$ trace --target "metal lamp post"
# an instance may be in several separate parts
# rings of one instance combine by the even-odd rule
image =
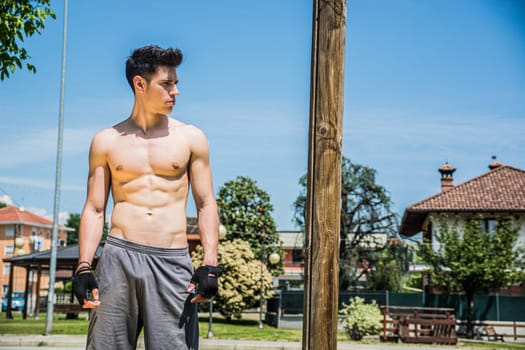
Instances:
[[[63,133],[64,117],[65,82],[66,64],[67,31],[68,9],[68,0],[64,0],[64,13],[63,32],[62,55],[61,73],[60,96],[58,128],[57,145],[57,153],[55,177],[55,187],[54,200],[53,219],[50,262],[49,269],[49,284],[46,317],[45,335],[51,335],[52,331],[54,307],[55,287],[57,256],[58,224],[59,216],[60,190],[62,167]]]
[[[212,316],[213,312],[213,298],[211,298],[209,302],[209,321],[208,334],[208,338],[212,338],[213,336],[213,328],[212,330],[213,324],[213,320]],[[227,234],[227,230],[225,226],[221,224],[220,223],[219,230],[219,241],[225,238]]]
[[[259,314],[259,329],[263,329],[262,315],[263,299],[263,294],[264,290],[263,283],[263,269],[265,262],[265,241],[266,237],[263,229],[262,242],[261,260],[260,277],[260,293]]]
[[[212,338],[213,336],[212,324],[213,322],[212,316],[213,312],[213,297],[209,302],[209,321],[208,334],[208,338]]]
[[[264,281],[263,274],[263,267],[266,261],[265,249],[266,241],[266,236],[264,228],[262,234],[262,241],[261,260],[260,283],[260,294],[259,317],[259,329],[263,329],[262,313],[263,303],[264,288],[263,281]],[[277,264],[280,260],[280,255],[274,252],[269,255],[268,259],[271,264]]]

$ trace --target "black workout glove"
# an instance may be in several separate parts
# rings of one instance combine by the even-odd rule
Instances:
[[[92,299],[88,295],[88,291],[91,295],[92,289],[98,289],[98,284],[92,272],[91,267],[83,267],[76,270],[74,275],[73,280],[74,291],[78,301],[79,301],[80,305],[84,306],[84,302],[86,299],[88,300]]]
[[[211,298],[217,294],[218,290],[218,283],[217,278],[222,271],[222,267],[216,267],[205,265],[201,266],[196,270],[191,279],[191,283],[195,284],[196,288],[195,290],[196,294],[200,294],[207,299]]]

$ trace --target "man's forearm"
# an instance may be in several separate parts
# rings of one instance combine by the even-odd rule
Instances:
[[[92,212],[89,210],[85,210],[82,214],[80,223],[79,234],[79,262],[87,262],[91,264],[102,237],[104,226],[104,213]]]
[[[218,236],[219,226],[219,221],[216,204],[210,204],[199,209],[198,219],[198,223],[200,234],[201,243],[204,250],[203,265],[217,266],[218,263],[217,258]]]

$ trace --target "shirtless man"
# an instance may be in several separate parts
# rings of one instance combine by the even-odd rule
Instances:
[[[198,349],[198,324],[196,303],[207,300],[217,293],[217,278],[218,210],[213,192],[207,140],[202,130],[168,117],[176,103],[178,78],[176,68],[182,62],[182,52],[177,49],[163,49],[157,46],[147,46],[135,50],[126,62],[126,76],[136,98],[130,117],[118,124],[95,135],[90,148],[87,196],[81,217],[79,237],[79,261],[75,274],[75,292],[80,303],[85,308],[93,308],[88,334],[87,348],[100,350],[135,349],[138,336],[143,328],[146,348],[155,350]],[[194,273],[189,255],[186,233],[186,206],[190,185],[198,213],[198,226],[204,251],[203,265]],[[111,188],[114,206],[111,218],[111,228],[95,276],[92,272],[91,263],[102,236],[107,202]]]

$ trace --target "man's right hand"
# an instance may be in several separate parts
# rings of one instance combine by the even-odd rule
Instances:
[[[90,268],[81,268],[76,271],[73,281],[74,289],[75,294],[80,304],[84,308],[95,308],[100,305],[99,296],[98,284]],[[92,299],[87,296],[90,291]]]

